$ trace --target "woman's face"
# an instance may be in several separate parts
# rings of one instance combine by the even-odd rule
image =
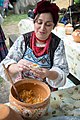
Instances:
[[[43,13],[39,15],[39,16],[35,21],[34,26],[34,30],[37,38],[43,40],[47,39],[51,32],[54,26],[53,19],[51,13]]]

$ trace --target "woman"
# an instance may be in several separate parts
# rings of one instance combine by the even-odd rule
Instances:
[[[48,1],[40,1],[42,2],[38,2],[37,6],[34,11],[34,31],[21,36],[16,40],[14,44],[9,51],[8,55],[2,63],[2,64],[4,63],[10,74],[13,78],[17,77],[18,79],[22,77],[27,77],[36,79],[40,80],[44,80],[52,89],[60,87],[64,85],[66,81],[66,76],[67,76],[69,72],[68,70],[68,66],[65,55],[65,51],[63,41],[51,32],[52,30],[56,25],[58,21],[59,16],[58,15],[59,10],[58,6],[55,5],[57,4],[51,3]],[[38,68],[34,68],[31,66],[35,64],[32,63],[35,63],[39,65]]]

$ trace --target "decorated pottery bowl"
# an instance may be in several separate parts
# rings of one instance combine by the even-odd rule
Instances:
[[[37,80],[29,79],[24,79],[15,83],[15,87],[16,87],[20,97],[22,100],[22,102],[18,100],[18,99],[14,90],[12,86],[11,89],[9,99],[10,104],[16,108],[17,112],[19,112],[23,117],[23,118],[27,119],[31,119],[35,120],[41,117],[45,114],[46,114],[47,111],[49,106],[50,100],[50,90],[48,86],[49,85],[47,85],[43,82]]]
[[[65,25],[62,23],[58,23],[56,27],[55,26],[56,32],[56,34],[59,36],[57,37],[63,38],[65,35]]]
[[[73,25],[69,23],[65,25],[65,34],[67,35],[71,35],[74,29],[72,26]]]
[[[80,43],[80,29],[76,29],[72,34],[74,41]]]

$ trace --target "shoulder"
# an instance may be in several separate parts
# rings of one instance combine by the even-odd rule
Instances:
[[[23,41],[24,41],[26,37],[26,41],[29,37],[30,39],[30,37],[32,33],[33,32],[29,32],[24,34],[23,34],[18,37],[17,40],[18,41],[22,42]]]
[[[51,33],[53,41],[54,40],[60,41],[61,40],[58,36],[53,33]]]
[[[12,48],[17,48],[15,47],[19,48],[23,48],[21,47],[25,45],[25,44],[23,35],[19,35],[21,36],[18,36],[14,43]]]
[[[15,42],[19,42],[20,43],[24,41],[24,39],[23,35],[20,35],[16,40]]]
[[[29,32],[25,34],[23,34],[25,45],[25,46],[29,45],[30,47],[30,38],[33,32],[34,31],[30,32]]]
[[[33,31],[23,34],[23,37],[26,38],[30,38],[31,34],[32,36]]]
[[[61,40],[60,38],[53,33],[51,33],[52,37],[51,41],[51,45],[49,46],[53,46],[51,47],[56,49],[58,46]]]

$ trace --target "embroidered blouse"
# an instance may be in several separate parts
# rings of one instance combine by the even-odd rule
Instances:
[[[27,45],[27,52],[25,52],[25,55],[24,53],[25,49],[25,43],[23,35],[20,36],[19,36],[13,45],[10,49],[9,53],[8,54],[5,59],[1,62],[0,67],[0,73],[1,77],[3,77],[6,81],[6,75],[5,77],[4,71],[2,65],[2,63],[4,63],[6,67],[7,68],[10,64],[15,63],[17,63],[21,58],[22,60],[22,56],[23,58],[28,60],[28,59],[31,60],[33,62],[38,63],[41,67],[42,65],[44,66],[50,70],[51,71],[57,71],[59,74],[58,78],[54,80],[49,80],[51,79],[46,78],[46,82],[52,87],[56,88],[61,87],[65,84],[66,80],[66,76],[69,74],[68,65],[66,58],[64,46],[63,40],[60,40],[60,42],[57,48],[54,53],[53,65],[51,69],[50,66],[50,59],[48,55],[47,54],[42,56],[43,57],[39,57],[38,59],[35,57],[32,51],[32,49],[30,49]],[[31,56],[26,57],[26,55],[28,55],[28,51],[29,52],[30,52],[33,54],[29,54],[29,55],[32,55],[35,60],[31,58],[31,59],[28,58]],[[46,60],[45,64],[41,64],[41,59],[44,63],[45,58]],[[15,80],[16,76],[15,77],[14,75],[13,80]],[[24,55],[24,57],[23,57],[23,53]],[[44,61],[43,59],[44,57]]]

